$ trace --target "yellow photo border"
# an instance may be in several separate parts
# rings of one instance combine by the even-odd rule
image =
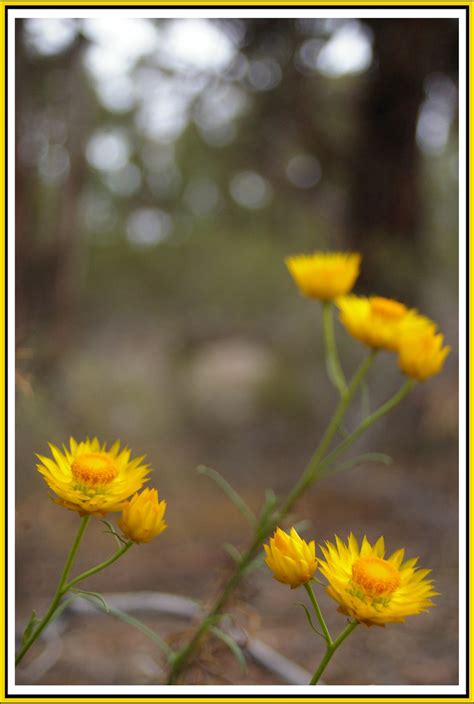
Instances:
[[[472,47],[472,39],[474,32],[474,0],[359,0],[230,0],[28,0],[1,1],[0,31],[3,50],[0,57],[1,71],[0,85],[5,109],[1,111],[0,120],[3,137],[0,149],[2,165],[1,177],[2,197],[0,207],[2,226],[2,244],[0,254],[0,274],[4,283],[1,290],[0,335],[0,356],[3,373],[0,387],[2,400],[1,409],[2,431],[0,435],[0,455],[3,459],[0,493],[0,513],[4,519],[1,524],[0,557],[1,568],[0,593],[2,606],[0,610],[0,626],[1,644],[6,645],[6,497],[5,493],[6,463],[6,324],[7,320],[6,301],[6,279],[7,263],[5,259],[7,233],[6,228],[7,203],[6,198],[6,129],[7,121],[6,68],[6,8],[35,7],[39,9],[56,7],[133,6],[198,8],[204,6],[251,8],[274,8],[290,6],[312,8],[322,7],[369,9],[373,7],[379,9],[395,7],[425,9],[440,7],[448,9],[467,9],[467,21],[470,40],[467,47],[468,72],[467,76],[468,114],[472,118],[467,124],[467,199],[468,217],[467,221],[468,281],[468,352],[474,340],[473,326],[474,286],[469,275],[474,265],[474,254],[471,237],[474,221],[472,206],[474,191],[474,176],[472,167],[474,154],[473,88],[474,84],[474,53]],[[415,695],[379,697],[356,696],[346,697],[264,697],[200,696],[183,696],[111,697],[96,695],[88,697],[32,697],[6,694],[6,656],[0,645],[0,702],[42,703],[49,704],[53,702],[90,703],[96,701],[102,703],[146,703],[155,702],[179,703],[222,702],[235,703],[255,701],[265,703],[295,703],[322,702],[355,704],[383,702],[449,703],[474,701],[474,687],[472,673],[474,661],[474,606],[473,591],[469,588],[467,600],[469,618],[468,629],[467,695],[420,697]],[[468,417],[468,518],[467,523],[469,571],[467,577],[470,586],[474,577],[474,536],[473,523],[470,519],[474,497],[474,483],[470,471],[473,457],[472,432],[472,403],[474,361],[468,355]]]

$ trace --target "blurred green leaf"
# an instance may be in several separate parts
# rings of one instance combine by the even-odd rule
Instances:
[[[37,618],[37,614],[35,610],[33,610],[29,620],[24,630],[21,642],[22,646],[28,641],[32,634],[37,624],[39,623],[40,619]]]
[[[246,671],[246,662],[244,654],[242,650],[235,640],[229,635],[214,625],[210,630],[215,636],[224,642],[233,654],[240,665],[242,671]]]
[[[109,533],[114,536],[119,548],[123,547],[123,545],[127,542],[115,529],[115,528],[111,522],[105,519],[101,519],[102,524],[103,523],[107,526],[108,530],[103,532],[105,533]]]
[[[110,613],[110,608],[107,603],[103,597],[100,593],[87,590],[79,589],[72,589],[71,591],[79,596],[86,596],[91,598],[96,599],[100,602],[101,606],[106,613]]]
[[[226,495],[246,519],[252,527],[256,525],[256,518],[253,512],[247,504],[220,473],[213,469],[200,464],[197,468],[197,472],[212,479]]]
[[[324,639],[324,635],[314,626],[312,619],[311,614],[305,604],[304,604],[300,602],[296,602],[297,605],[302,607],[304,611],[309,624],[313,631],[318,635]]]
[[[224,549],[229,555],[237,564],[241,561],[241,556],[242,558],[240,551],[233,545],[229,543],[224,543],[223,548],[224,546]]]
[[[374,452],[372,453],[365,453],[348,460],[340,465],[336,465],[331,469],[329,471],[334,473],[344,471],[358,465],[371,462],[377,462],[385,465],[389,465],[394,461],[388,454]]]

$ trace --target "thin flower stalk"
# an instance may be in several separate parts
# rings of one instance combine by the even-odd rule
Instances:
[[[368,428],[391,410],[406,396],[413,386],[413,381],[406,382],[400,391],[364,420],[357,429],[326,457],[325,455],[339,430],[349,406],[374,361],[377,351],[371,350],[358,369],[341,398],[334,414],[316,450],[295,486],[280,507],[261,524],[257,526],[252,544],[244,554],[214,604],[199,625],[191,639],[173,658],[167,684],[174,684],[185,665],[196,649],[202,637],[216,621],[230,596],[239,584],[242,578],[260,553],[262,543],[287,515],[304,492],[322,476],[324,471],[344,450],[349,448]],[[336,639],[339,645],[343,640]]]
[[[91,516],[87,515],[82,517],[78,531],[74,542],[69,553],[61,578],[54,596],[48,609],[45,615],[38,624],[17,654],[15,664],[18,665],[33,644],[38,638],[55,616],[59,609],[63,598],[72,588],[85,579],[105,569],[115,562],[128,551],[133,544],[133,541],[128,541],[109,558],[77,576],[69,582],[67,580],[71,570],[80,545]]]
[[[313,609],[321,627],[326,644],[326,650],[309,684],[314,685],[318,683],[320,678],[330,661],[336,651],[342,643],[358,625],[358,621],[350,621],[344,630],[333,641],[323,615],[311,585],[309,582],[304,585],[310,599]]]
[[[52,619],[64,595],[69,587],[65,588],[66,583],[73,564],[86,529],[90,519],[90,515],[86,515],[81,518],[77,534],[69,553],[57,588],[46,614],[23,644],[16,657],[15,663],[17,666],[26,653],[41,634]]]
[[[375,423],[397,406],[411,391],[416,383],[413,379],[408,379],[402,386],[388,401],[383,404],[375,411],[364,419],[356,429],[351,433],[329,454],[328,454],[319,467],[319,472],[324,473],[326,469],[332,465],[339,456],[350,447]]]
[[[359,623],[356,621],[350,621],[346,627],[335,640],[330,642],[327,646],[326,651],[319,665],[310,681],[309,685],[316,685],[336,651],[342,643],[352,632]]]
[[[326,365],[328,377],[336,388],[342,397],[346,392],[347,386],[345,376],[340,362],[336,346],[332,306],[330,302],[326,301],[322,303],[323,326],[325,343],[326,357]]]

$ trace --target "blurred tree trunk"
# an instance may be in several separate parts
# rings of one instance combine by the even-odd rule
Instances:
[[[400,264],[409,266],[415,274],[419,259],[418,235],[422,218],[420,194],[420,154],[416,144],[416,130],[419,111],[424,98],[424,82],[429,73],[446,69],[457,83],[457,23],[444,20],[366,20],[373,33],[374,64],[369,74],[361,104],[361,115],[359,137],[354,156],[353,176],[348,217],[348,229],[353,248],[364,251],[364,279],[383,283],[387,294],[416,298],[416,291],[399,291],[386,268],[391,256],[399,254],[404,258]],[[405,278],[416,282],[416,275]]]
[[[17,340],[20,345],[34,333],[39,319],[47,320],[50,340],[48,348],[50,362],[72,341],[71,334],[75,312],[79,278],[77,249],[79,245],[78,203],[84,179],[84,143],[91,119],[81,60],[83,38],[78,37],[67,51],[58,56],[31,60],[25,49],[23,35],[23,22],[16,21],[16,192],[15,210],[16,254]],[[61,143],[68,155],[69,165],[67,176],[57,183],[46,183],[39,171],[40,156],[56,145],[54,131],[55,121],[65,133]],[[31,138],[32,133],[41,139],[41,143]]]

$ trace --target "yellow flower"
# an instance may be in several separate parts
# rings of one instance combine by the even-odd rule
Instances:
[[[405,305],[397,301],[377,296],[368,298],[350,295],[338,298],[337,305],[340,310],[340,320],[352,336],[370,347],[377,349],[395,350],[397,345],[398,333],[401,322],[405,319],[409,312]]]
[[[145,481],[150,470],[148,465],[142,464],[144,456],[130,460],[130,451],[127,447],[120,450],[120,442],[116,441],[109,449],[96,438],[78,443],[71,437],[69,450],[63,445],[63,452],[53,445],[49,444],[53,459],[37,454],[40,463],[37,468],[50,488],[57,494],[56,503],[83,515],[87,514],[104,515],[109,512],[121,510],[123,502],[133,493],[139,490]]]
[[[328,301],[347,293],[352,289],[359,273],[361,257],[358,253],[334,253],[316,252],[311,255],[297,255],[286,258],[285,262],[291,275],[301,292],[308,297]]]
[[[146,488],[140,493],[135,494],[130,500],[126,502],[123,508],[122,516],[118,523],[119,527],[127,538],[136,543],[147,543],[164,531],[168,527],[163,518],[166,507],[166,501],[159,501],[157,490]]]
[[[340,604],[338,611],[366,625],[384,625],[391,622],[403,622],[407,616],[413,615],[426,611],[433,603],[430,598],[436,595],[432,581],[425,579],[430,570],[416,568],[417,557],[403,562],[404,549],[398,550],[389,557],[384,560],[385,549],[383,536],[372,546],[364,535],[360,550],[356,539],[351,533],[347,546],[336,535],[336,545],[326,541],[326,547],[321,547],[325,560],[319,562],[320,570],[329,582],[327,593]]]
[[[425,327],[417,328],[402,328],[398,346],[399,356],[398,360],[399,366],[405,374],[417,380],[422,381],[441,371],[445,360],[450,351],[450,346],[443,347],[444,338],[441,333],[437,333],[434,329]]]
[[[263,545],[266,555],[265,562],[272,572],[275,580],[290,585],[292,589],[304,584],[310,580],[317,567],[317,560],[315,554],[315,541],[308,543],[298,535],[297,531],[292,527],[289,535],[278,527],[267,545]]]

